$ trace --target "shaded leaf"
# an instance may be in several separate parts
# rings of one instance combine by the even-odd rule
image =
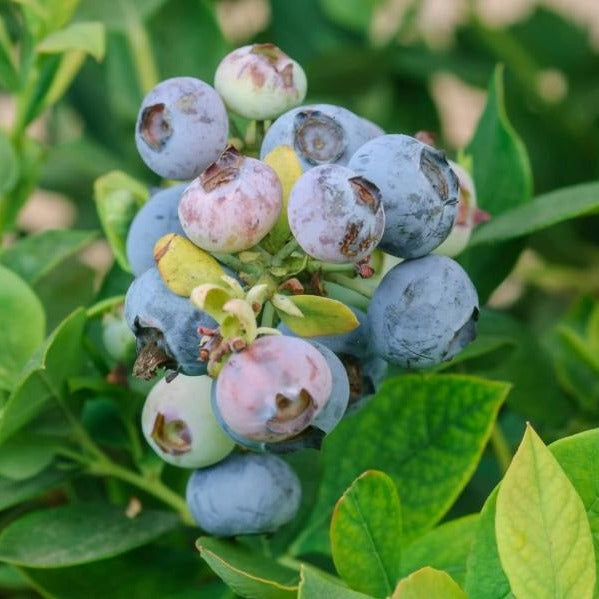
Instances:
[[[11,390],[15,385],[22,370],[35,351],[43,341],[45,333],[45,316],[43,307],[39,299],[29,286],[18,276],[13,272],[0,265],[0,329],[2,333],[2,342],[0,346],[0,389]]]
[[[28,236],[0,252],[0,262],[15,272],[32,286],[45,275],[65,260],[77,253],[97,238],[97,233],[93,231],[81,231],[69,229],[61,230],[47,230]]]
[[[19,164],[17,156],[10,141],[0,130],[0,194],[4,194],[12,189],[16,183],[19,175]]]
[[[400,501],[394,483],[388,476],[381,472],[369,470],[356,479],[336,504],[332,517],[330,529],[332,556],[338,573],[351,588],[376,597],[385,597],[392,592],[399,577],[402,533]]]
[[[9,524],[0,534],[0,560],[17,565],[40,568],[57,568],[90,562],[120,554],[150,542],[178,525],[178,517],[175,513],[152,510],[144,510],[134,518],[127,518],[124,509],[100,503],[78,503],[47,510],[32,512]]]
[[[201,537],[196,543],[202,557],[220,578],[237,594],[252,599],[290,599],[297,596],[299,575],[296,571],[281,565],[234,542],[207,537]]]
[[[2,510],[17,505],[38,495],[60,484],[68,479],[73,474],[67,471],[50,468],[42,472],[31,478],[24,480],[16,480],[3,477],[0,477],[0,510]]]
[[[427,565],[446,572],[459,584],[462,585],[466,574],[466,563],[478,526],[479,517],[477,513],[444,523],[420,537],[402,551],[401,572],[403,576]]]

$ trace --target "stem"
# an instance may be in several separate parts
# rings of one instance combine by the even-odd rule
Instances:
[[[260,269],[258,266],[242,262],[239,258],[230,254],[222,253],[212,253],[213,257],[217,260],[223,264],[236,272],[246,272],[252,274],[260,274]]]
[[[128,483],[138,488],[159,499],[172,508],[178,513],[183,523],[194,527],[195,523],[189,511],[185,500],[178,494],[173,491],[159,480],[155,479],[153,480],[145,478],[140,475],[117,464],[106,458],[95,462],[90,465],[88,469],[89,473],[100,476],[111,476]]]
[[[354,263],[345,263],[341,264],[337,263],[324,262],[316,260],[309,260],[307,270],[310,272],[320,271],[325,272],[347,272],[351,273],[355,272],[356,267]]]
[[[126,31],[126,35],[130,48],[139,84],[141,89],[144,94],[150,90],[158,83],[159,79],[158,70],[153,56],[151,47],[147,33],[144,27],[136,18],[131,18]]]
[[[260,323],[262,327],[273,327],[275,312],[273,304],[268,300],[264,305],[263,309]]]
[[[298,243],[294,238],[288,242],[272,257],[272,263],[275,267],[281,265],[282,261],[291,255],[295,251],[300,247]]]
[[[506,473],[510,465],[512,458],[512,453],[509,445],[498,422],[495,422],[491,435],[490,442],[500,468],[502,475]]]
[[[376,288],[364,280],[357,278],[351,278],[341,274],[333,273],[327,273],[327,279],[359,293],[369,298],[373,296]]]
[[[370,302],[369,298],[353,290],[329,281],[324,281],[324,287],[327,297],[338,300],[347,305],[349,305],[364,311],[367,310]]]
[[[109,311],[116,306],[121,305],[125,299],[125,295],[119,295],[102,300],[91,306],[87,309],[86,313],[87,319],[92,319],[96,317],[100,316]]]

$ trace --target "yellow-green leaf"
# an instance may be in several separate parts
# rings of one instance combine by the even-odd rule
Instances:
[[[275,148],[265,156],[263,161],[275,171],[279,178],[282,186],[283,196],[283,203],[282,208],[276,223],[262,243],[267,250],[276,252],[286,242],[290,235],[290,230],[288,221],[287,210],[288,200],[291,189],[296,181],[302,175],[302,170],[300,162],[291,146],[283,145]]]
[[[207,283],[219,283],[224,271],[218,262],[208,253],[198,247],[184,237],[173,233],[169,233],[158,240],[154,247],[154,258],[162,280],[167,287],[174,293],[188,298],[194,288]]]
[[[496,513],[495,528],[500,559],[515,597],[541,599],[584,599],[593,597],[596,575],[594,553],[590,528],[583,502],[557,461],[532,428],[528,426],[521,444],[499,488]]]
[[[427,566],[415,572],[406,578],[402,579],[398,584],[391,598],[392,599],[467,599],[466,595],[452,578],[445,572],[437,570]]]
[[[302,313],[304,317],[296,317],[279,310],[277,312],[280,318],[289,329],[296,334],[303,337],[309,337],[323,335],[331,335],[349,332],[359,326],[359,321],[351,309],[341,302],[330,298],[312,295],[288,296],[291,300]]]
[[[73,23],[61,30],[53,32],[41,41],[37,48],[40,53],[49,53],[53,54],[66,52],[72,50],[81,50],[92,55],[95,59],[99,61],[103,59],[105,51],[105,29],[103,23],[96,21],[91,22],[79,22]]]
[[[338,573],[352,589],[377,597],[385,597],[392,593],[400,573],[400,544],[402,532],[400,499],[392,479],[382,472],[370,470],[359,476],[339,500],[333,512],[330,529],[332,556]]]
[[[231,299],[231,294],[225,289],[217,285],[206,283],[193,289],[190,298],[191,302],[199,308],[207,313],[214,318],[220,324],[227,315],[223,310],[223,305]]]
[[[337,581],[321,572],[302,564],[300,571],[300,581],[297,598],[300,599],[369,599],[369,596],[341,586],[341,581]]]

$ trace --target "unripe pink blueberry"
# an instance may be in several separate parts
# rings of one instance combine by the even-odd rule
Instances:
[[[383,236],[385,225],[385,216],[378,188],[368,180],[358,176],[349,168],[336,164],[320,165],[307,171],[295,183],[290,194],[288,209],[289,224],[293,234],[304,251],[316,259],[337,263],[358,262],[370,254],[376,247]]]
[[[226,146],[228,134],[228,116],[222,100],[215,90],[207,83],[191,77],[176,77],[161,82],[146,95],[139,110],[135,132],[135,141],[140,155],[149,168],[162,177],[181,180],[194,178],[210,164],[215,161]]]
[[[282,206],[282,189],[280,181],[274,170],[259,160],[242,156],[230,145],[216,161],[211,165],[186,188],[179,205],[179,218],[184,231],[191,241],[204,250],[215,252],[238,252],[254,246],[269,232],[276,222]]]
[[[262,120],[275,118],[282,113],[300,104],[306,95],[307,87],[306,77],[302,67],[272,43],[249,45],[236,49],[225,57],[217,67],[214,84],[216,89],[222,97],[229,108],[240,115],[250,119]]]
[[[220,372],[216,384],[215,402],[220,415],[228,427],[235,433],[249,439],[272,442],[280,441],[293,437],[306,429],[325,406],[332,392],[332,374],[327,362],[318,350],[305,340],[287,336],[269,335],[257,339],[245,350],[231,356]]]
[[[186,468],[202,468],[218,462],[230,453],[235,444],[221,429],[212,411],[210,399],[212,380],[209,376],[188,376],[179,373],[170,383],[165,379],[159,380],[147,396],[142,413],[142,429],[147,442],[162,459],[173,465]]]

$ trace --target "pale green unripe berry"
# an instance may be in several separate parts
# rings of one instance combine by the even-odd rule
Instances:
[[[207,376],[188,376],[179,374],[170,382],[162,378],[152,389],[146,399],[142,413],[142,429],[147,442],[162,459],[173,465],[186,468],[203,468],[220,461],[230,453],[235,443],[222,431],[213,414],[210,401],[212,379]]]
[[[307,92],[307,81],[303,68],[272,43],[248,45],[234,50],[223,59],[216,70],[214,85],[229,109],[246,118],[260,120],[273,119],[290,109],[301,104]]]
[[[102,336],[104,345],[109,355],[114,359],[118,361],[125,361],[135,356],[136,340],[127,323],[122,315],[108,313],[104,315],[102,323]]]

